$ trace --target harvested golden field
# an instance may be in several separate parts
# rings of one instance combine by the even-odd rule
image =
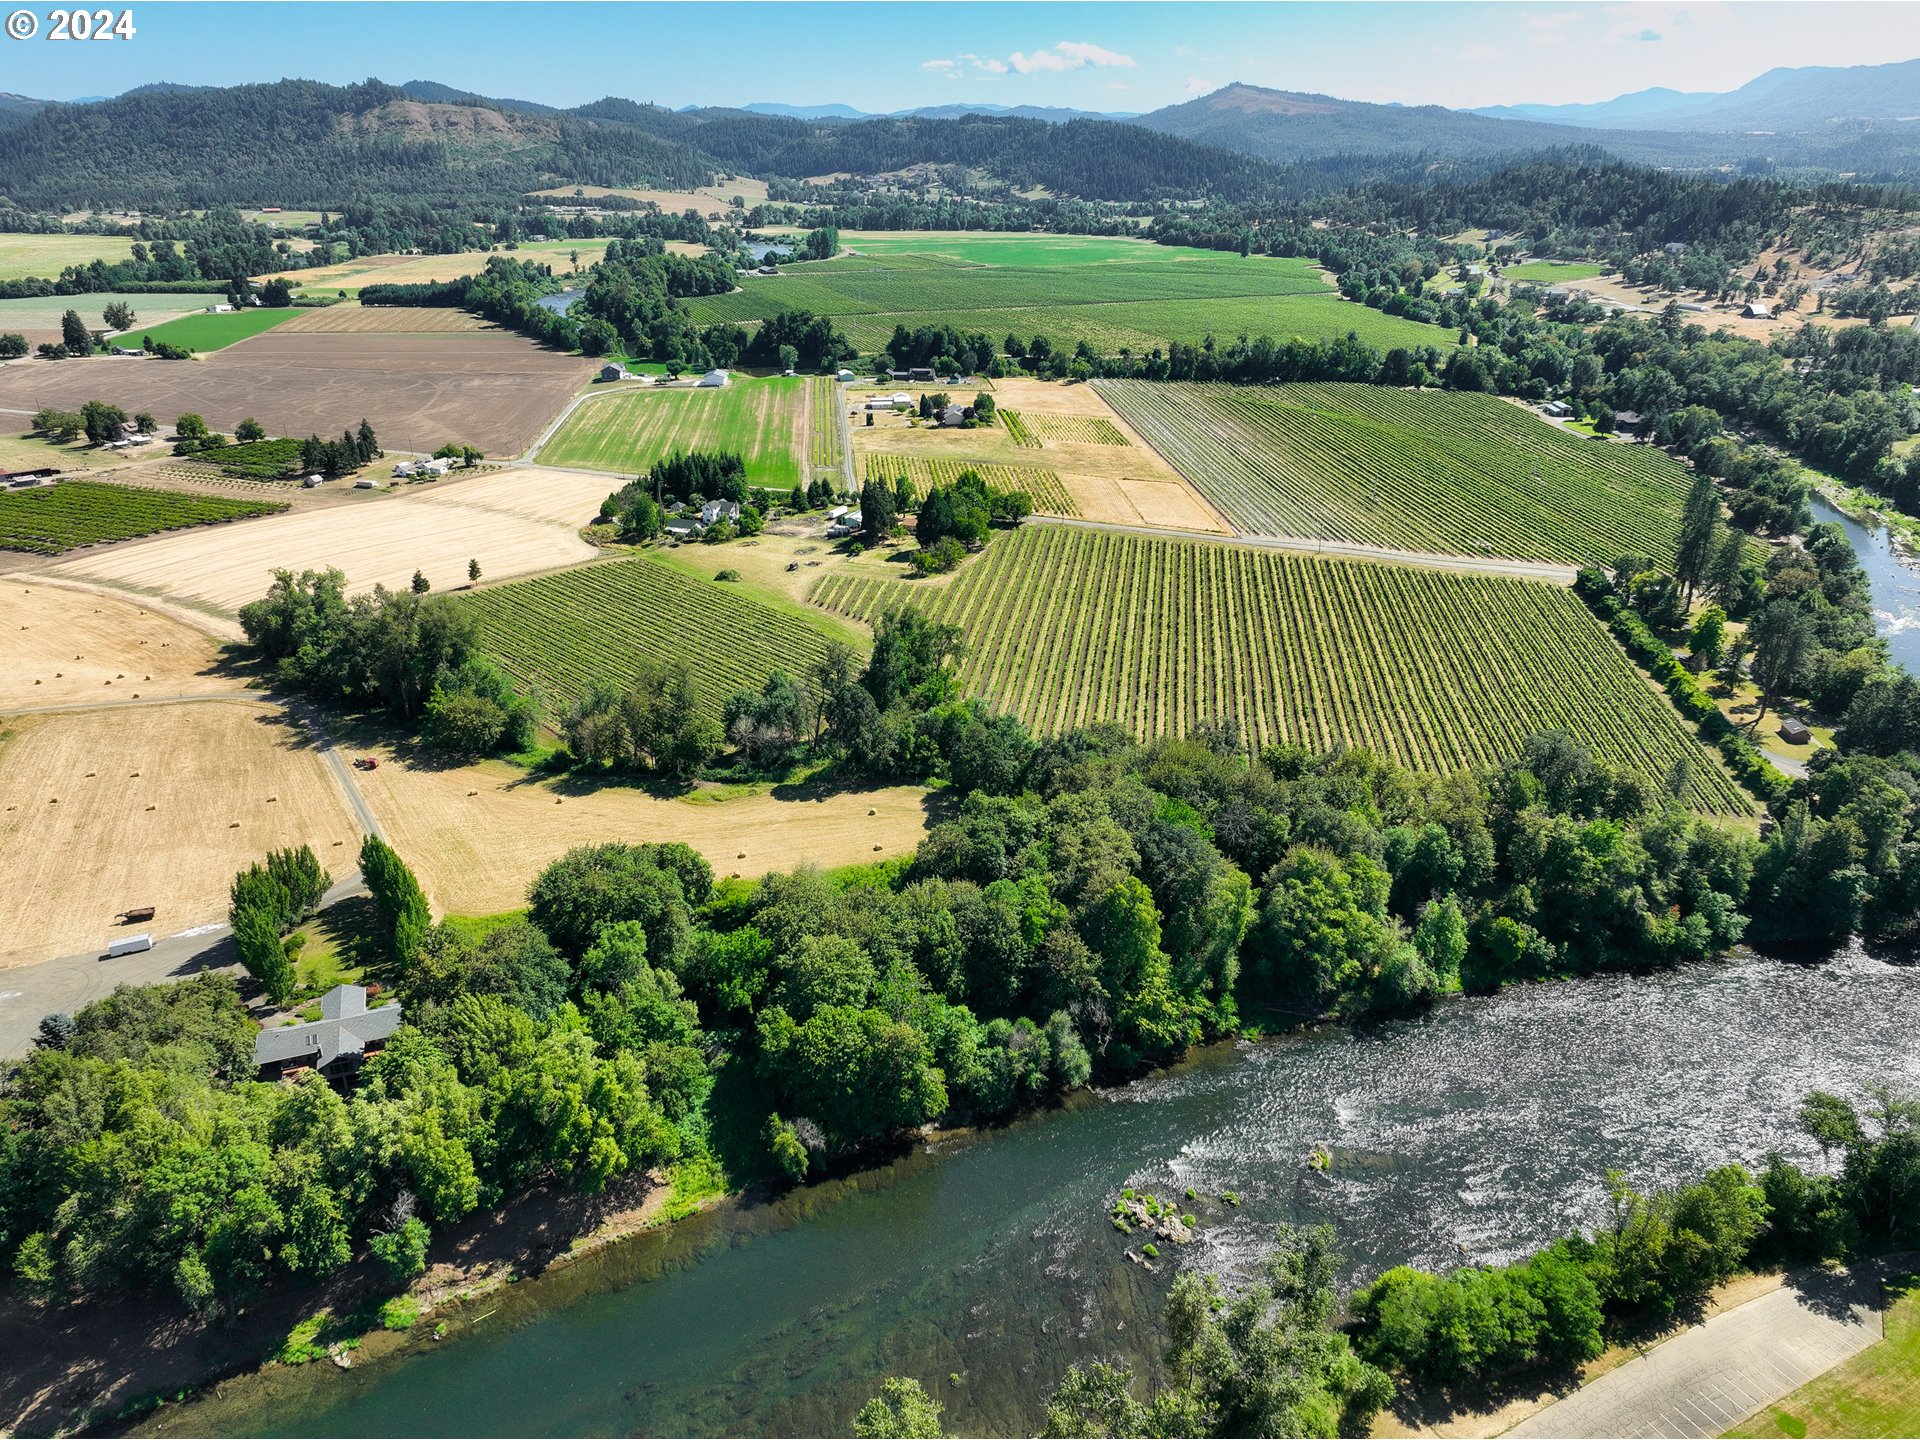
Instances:
[[[66,310],[76,310],[91,329],[104,329],[104,306],[121,301],[135,308],[137,325],[144,329],[187,314],[197,313],[223,298],[218,294],[96,293],[92,294],[8,299],[0,299],[0,333],[22,333],[30,344],[57,343],[62,339],[62,318]]]
[[[471,444],[496,457],[520,454],[594,370],[593,362],[543,349],[529,340],[503,332],[438,335],[289,334],[277,329],[185,363],[113,356],[0,366],[0,408],[30,413],[46,405],[76,410],[89,399],[104,399],[131,412],[150,411],[165,422],[189,410],[224,432],[251,415],[274,436],[337,435],[366,417],[387,449],[429,452],[450,441]]]
[[[814,791],[803,786],[727,798],[656,798],[642,790],[618,786],[591,788],[564,777],[536,777],[498,760],[451,768],[418,766],[381,748],[379,768],[358,775],[359,785],[393,845],[415,870],[437,913],[493,914],[525,905],[527,887],[542,868],[577,844],[679,840],[702,852],[718,875],[755,876],[808,863],[824,867],[867,862],[904,853],[917,846],[929,822],[929,792],[913,786],[869,791]]]
[[[272,848],[308,843],[336,875],[355,863],[360,834],[332,775],[300,729],[277,707],[247,700],[216,701],[13,718],[0,742],[0,874],[0,967],[103,950],[120,911],[144,904],[158,907],[150,929],[156,938],[224,919],[233,874]]]
[[[1231,534],[1231,528],[1211,505],[1088,386],[1026,379],[998,379],[987,384],[1000,410],[1013,410],[1025,421],[1030,439],[1045,430],[1044,448],[1021,443],[1021,431],[1003,423],[965,431],[918,426],[903,415],[878,414],[869,428],[863,411],[853,415],[851,432],[858,474],[886,469],[885,456],[905,458],[911,472],[930,465],[941,470],[968,464],[1051,470],[1071,501],[1071,514],[1103,523]],[[873,396],[892,393],[892,387],[849,387],[849,402],[857,407]],[[971,387],[962,387],[954,398],[971,400]]]
[[[218,645],[205,634],[138,604],[66,588],[27,577],[0,578],[0,711],[36,707],[94,703],[125,698],[213,694],[240,691],[240,681],[218,673]]]
[[[708,186],[685,191],[594,186],[562,186],[535,193],[537,197],[553,205],[561,207],[611,195],[619,196],[658,206],[663,212],[677,214],[692,208],[707,219],[722,218],[732,209],[731,200],[738,196],[749,208],[766,202],[768,195],[767,182],[749,177],[736,177]]]
[[[410,255],[394,254],[363,256],[329,265],[278,272],[302,291],[311,294],[331,294],[344,289],[351,294],[370,284],[415,284],[452,280],[483,271],[488,260],[497,256],[517,260],[535,260],[549,265],[557,275],[567,275],[574,269],[572,256],[577,252],[581,272],[603,256],[610,242],[605,239],[591,240],[567,240],[520,244],[515,250],[471,251],[442,255]]]
[[[413,487],[398,495],[366,495],[351,503],[269,517],[224,534],[210,528],[90,555],[55,568],[52,573],[195,604],[228,615],[265,592],[275,568],[316,569],[334,566],[346,573],[350,590],[405,586],[417,568],[442,592],[467,584],[468,561],[478,559],[485,580],[498,580],[588,560],[598,553],[577,535],[591,521],[610,487],[606,478],[529,468],[508,468],[472,478]]]
[[[448,307],[363,307],[355,301],[327,307],[307,309],[277,328],[284,333],[404,334],[437,334],[471,332],[498,328],[468,312]]]

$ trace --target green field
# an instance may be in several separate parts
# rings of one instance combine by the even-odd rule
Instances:
[[[808,458],[810,467],[815,470],[840,470],[844,457],[839,410],[842,400],[838,383],[830,377],[812,377],[807,382],[808,430]]]
[[[919,497],[936,485],[951,485],[964,471],[974,471],[991,489],[1026,492],[1037,513],[1072,517],[1082,513],[1054,471],[1036,468],[1006,466],[966,461],[869,452],[863,459],[863,481],[890,481],[904,476],[912,482]]]
[[[1245,533],[1294,536],[1452,554],[1485,554],[1568,563],[1607,562],[1626,552],[1670,558],[1690,476],[1680,465],[1654,446],[1600,444],[1549,426],[1521,408],[1482,393],[1416,392],[1354,384],[1264,387],[1095,381],[1097,392]]]
[[[1727,1433],[1737,1437],[1787,1437],[1907,1437],[1920,1435],[1920,1277],[1909,1277],[1892,1287],[1895,1297],[1885,1314],[1883,1339],[1750,1418],[1745,1424]]]
[[[645,661],[687,659],[698,681],[705,710],[717,717],[728,696],[743,688],[758,689],[773,668],[799,673],[820,662],[830,642],[830,624],[767,603],[737,585],[703,578],[660,557],[649,557],[585,566],[475,592],[458,602],[478,609],[484,624],[484,646],[515,679],[541,693],[549,718],[557,718],[594,680],[630,684]]]
[[[750,485],[786,489],[799,483],[806,377],[754,379],[736,377],[728,387],[711,389],[638,389],[622,391],[581,404],[539,452],[538,459],[544,464],[638,475],[670,453],[698,450],[738,453],[745,458]]]
[[[965,688],[1046,733],[1111,720],[1142,736],[1186,733],[1198,720],[1238,719],[1250,745],[1290,741],[1323,750],[1340,743],[1369,747],[1413,768],[1442,774],[1497,764],[1536,731],[1564,729],[1606,761],[1663,786],[1683,759],[1691,771],[1685,799],[1700,811],[1741,815],[1752,808],[1714,754],[1697,740],[1570,590],[1536,582],[1049,525],[1031,525],[998,539],[948,583],[824,576],[810,597],[826,609],[868,622],[886,608],[913,603],[966,632]]]
[[[1606,273],[1606,267],[1594,263],[1551,261],[1542,260],[1501,268],[1501,278],[1543,284],[1569,283],[1595,278]]]
[[[64,481],[49,487],[0,491],[0,549],[52,555],[88,545],[128,539],[174,529],[213,524],[285,510],[287,506],[88,481]]]
[[[1111,237],[906,234],[841,238],[858,253],[789,267],[778,277],[744,276],[738,292],[687,301],[696,321],[751,324],[792,308],[832,316],[857,347],[868,352],[882,348],[896,327],[945,326],[989,335],[998,343],[1011,331],[1025,339],[1040,333],[1071,346],[1083,340],[1102,353],[1164,349],[1170,340],[1197,343],[1210,334],[1225,342],[1243,334],[1324,339],[1355,333],[1374,346],[1450,346],[1452,333],[1349,303],[1330,288],[1311,261],[1172,247]]]
[[[132,241],[130,236],[0,233],[0,281],[36,277],[55,281],[68,266],[89,264],[96,259],[112,264],[130,258]]]
[[[221,349],[270,329],[303,312],[294,308],[266,308],[262,307],[217,314],[197,313],[114,337],[112,344],[124,347],[142,346],[147,338],[201,352]],[[216,302],[220,297],[206,297]]]

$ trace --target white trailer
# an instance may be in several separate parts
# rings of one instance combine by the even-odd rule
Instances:
[[[107,948],[107,958],[117,958],[136,953],[149,951],[154,947],[150,933],[142,933],[111,940]]]

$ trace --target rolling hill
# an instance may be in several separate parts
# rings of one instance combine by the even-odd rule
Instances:
[[[1920,59],[1871,66],[1775,68],[1731,92],[1682,92],[1661,88],[1636,92],[1597,104],[1488,106],[1473,113],[1492,117],[1608,129],[1625,127],[1654,130],[1736,132],[1767,130],[1780,134],[1797,134],[1855,121],[1920,124]]]

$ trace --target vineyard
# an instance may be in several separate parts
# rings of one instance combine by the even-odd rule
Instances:
[[[695,577],[656,559],[641,559],[584,566],[475,592],[458,600],[481,614],[485,649],[519,682],[540,692],[550,719],[557,717],[595,681],[630,684],[646,660],[687,659],[699,684],[704,710],[717,718],[726,699],[738,689],[759,688],[773,668],[798,673],[820,662],[830,642],[825,632],[728,584]]]
[[[1021,412],[1016,416],[1021,433],[1015,442],[1023,445],[1082,444],[1125,446],[1131,443],[1118,427],[1104,417],[1040,412]],[[1016,420],[1015,412],[1002,411],[1002,415],[1011,420]]]
[[[624,391],[580,405],[539,451],[542,464],[639,475],[670,453],[698,450],[732,452],[745,457],[749,484],[785,490],[799,482],[806,380],[798,378],[740,379],[725,387]]]
[[[839,386],[835,380],[825,377],[812,377],[807,382],[809,465],[812,470],[839,470],[843,462],[839,411],[840,401]]]
[[[1010,409],[1002,409],[997,412],[998,419],[1008,436],[1016,446],[1023,448],[1040,448],[1041,440],[1028,429],[1020,413]]]
[[[1689,476],[1679,464],[1654,447],[1606,444],[1546,425],[1519,407],[1480,393],[1406,391],[1351,383],[1269,387],[1095,381],[1097,392],[1245,533],[1296,536],[1422,551],[1566,562],[1606,562],[1623,553],[1671,556]]]
[[[53,556],[78,547],[135,538],[175,529],[214,524],[285,510],[287,506],[90,481],[65,481],[52,486],[0,492],[0,548]]]
[[[964,689],[1022,717],[1043,735],[1106,720],[1144,736],[1184,733],[1200,720],[1238,719],[1250,745],[1289,742],[1324,749],[1341,743],[1369,747],[1413,768],[1444,774],[1498,764],[1536,731],[1563,729],[1602,758],[1660,788],[1684,768],[1687,804],[1701,811],[1736,815],[1751,808],[1714,754],[1697,741],[1569,590],[1521,580],[1299,555],[1256,548],[1032,525],[1001,539],[951,581],[934,583],[828,575],[814,586],[813,603],[867,623],[889,608],[910,603],[965,630]]]
[[[869,453],[863,459],[863,479],[869,483],[878,480],[891,481],[904,476],[912,482],[917,495],[923,496],[935,485],[950,485],[965,471],[974,471],[991,489],[1026,492],[1036,513],[1073,517],[1081,512],[1055,472],[1048,470],[913,456]]]

